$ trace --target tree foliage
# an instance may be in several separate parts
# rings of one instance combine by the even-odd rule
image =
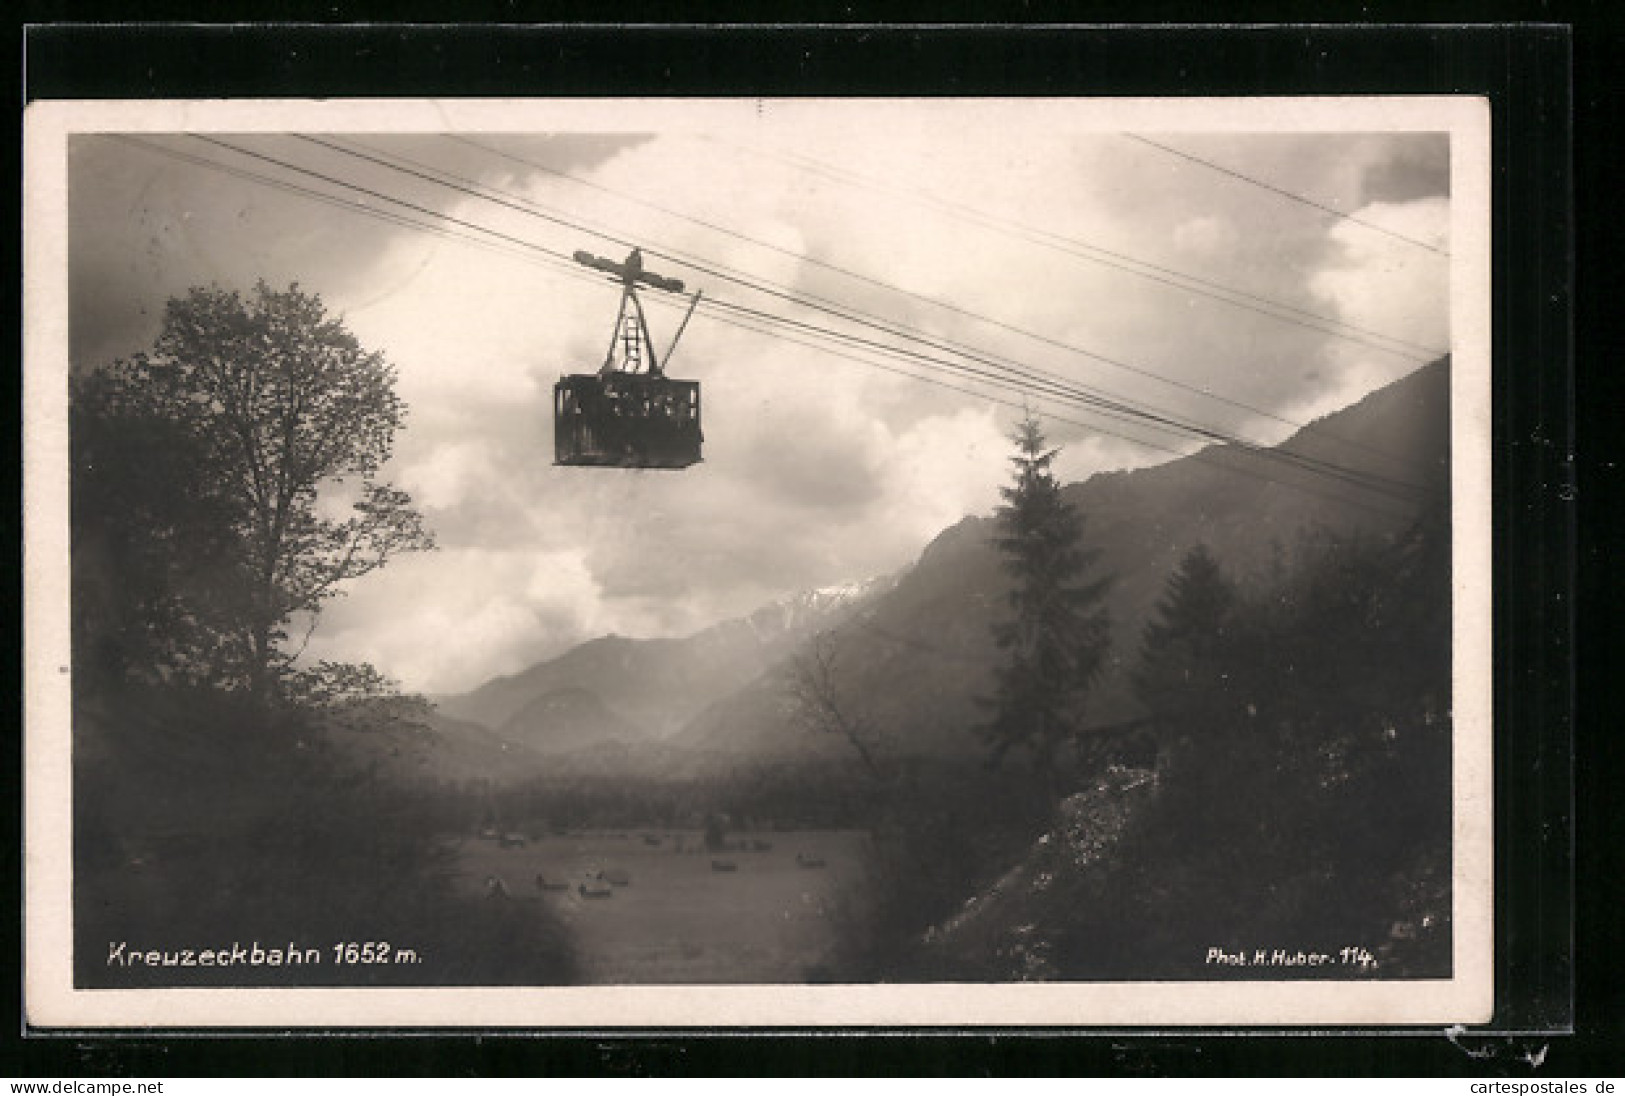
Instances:
[[[76,380],[72,403],[75,551],[87,601],[81,621],[87,653],[99,652],[99,667],[117,674],[206,682],[266,700],[278,692],[299,652],[283,649],[296,616],[314,623],[324,604],[399,553],[429,549],[434,543],[406,493],[378,479],[406,411],[394,388],[395,373],[380,353],[367,351],[317,297],[294,286],[278,292],[260,283],[249,297],[216,288],[198,289],[170,302],[155,347]]]
[[[169,304],[157,342],[149,351],[75,377],[70,394],[74,660],[74,927],[77,982],[107,986],[110,970],[90,960],[98,940],[130,937],[173,951],[221,937],[334,941],[364,923],[380,938],[417,948],[424,965],[313,964],[244,974],[285,984],[541,984],[573,978],[571,950],[563,925],[545,909],[473,899],[450,884],[439,822],[415,790],[380,777],[380,762],[421,742],[427,709],[366,664],[299,662],[302,644],[288,642],[296,622],[306,638],[325,603],[402,552],[433,547],[410,498],[380,476],[406,412],[384,356],[366,350],[314,295],[260,285],[250,295],[200,288]],[[134,973],[136,985],[198,985],[188,972],[152,969]],[[220,727],[252,728],[257,734],[215,734]],[[368,747],[358,759],[347,746],[361,737]]]
[[[1236,588],[1202,549],[1192,551],[1178,566],[1145,637],[1136,684],[1167,746],[1156,798],[1111,872],[1098,882],[1089,913],[1064,929],[1059,946],[1070,974],[1176,976],[1202,971],[1202,950],[1217,941],[1324,937],[1367,940],[1388,978],[1448,972],[1451,850],[1450,551],[1448,508],[1441,507],[1392,540],[1321,530],[1305,534],[1266,582]]]
[[[203,446],[186,424],[149,413],[133,378],[120,366],[76,379],[70,408],[72,565],[75,681],[84,684],[157,679],[199,683],[224,678],[228,665],[241,663],[241,652],[231,650],[228,625],[233,615],[233,529],[238,517],[236,501],[209,472]]]
[[[996,765],[1012,748],[1023,747],[1043,771],[1053,773],[1056,750],[1078,732],[1083,699],[1103,668],[1110,641],[1109,619],[1101,603],[1110,578],[1087,579],[1099,553],[1082,545],[1082,519],[1064,498],[1051,466],[1059,450],[1047,449],[1039,422],[1030,414],[1015,431],[1014,479],[1000,491],[1005,504],[997,511],[998,531],[995,541],[1012,584],[1008,597],[1012,617],[994,626],[994,640],[1006,659],[996,670],[994,695],[983,702],[992,712],[981,731],[990,743],[990,761]]]
[[[1157,718],[1176,718],[1212,708],[1226,683],[1220,656],[1227,643],[1233,642],[1238,591],[1205,545],[1197,544],[1181,560],[1143,632],[1140,661],[1132,679],[1137,698]]]

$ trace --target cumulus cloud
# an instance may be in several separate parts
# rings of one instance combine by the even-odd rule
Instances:
[[[1315,274],[1311,284],[1316,294],[1347,323],[1404,340],[1409,352],[1425,354],[1429,347],[1442,353],[1450,346],[1448,257],[1408,241],[1415,241],[1443,250],[1448,250],[1449,200],[1436,197],[1401,203],[1373,203],[1333,229],[1331,234],[1339,249],[1335,258]],[[1358,344],[1342,343],[1326,347],[1327,384],[1300,404],[1299,413],[1307,418],[1328,413],[1409,372],[1416,361]],[[1367,225],[1379,225],[1405,239],[1373,230]]]
[[[1448,250],[1449,205],[1446,199],[1431,198],[1407,203],[1377,203],[1358,210],[1353,219],[1342,222],[1329,233],[1339,249],[1336,257],[1314,276],[1311,287],[1347,321],[1414,342],[1441,347],[1448,344],[1447,279],[1440,276],[1448,258],[1439,252]],[[1378,226],[1398,235],[1389,235],[1367,226]]]
[[[411,687],[432,693],[464,689],[489,677],[517,671],[536,660],[559,652],[566,643],[596,634],[602,622],[596,585],[579,551],[545,553],[464,548],[399,558],[326,608],[305,655],[308,659],[368,660]]]
[[[922,421],[896,439],[886,484],[887,505],[896,518],[896,530],[904,545],[923,544],[928,538],[966,515],[989,511],[998,501],[997,489],[1007,478],[1006,456],[1012,451],[1005,424],[991,407],[961,409],[953,413]]]
[[[1115,134],[1070,132],[1053,120],[954,114],[899,102],[838,119],[798,106],[796,126],[751,133],[660,132],[630,117],[628,134],[481,135],[477,146],[436,136],[357,136],[342,141],[501,192],[502,205],[276,134],[241,141],[490,230],[471,242],[412,230],[104,138],[83,138],[71,151],[72,333],[75,358],[94,363],[151,343],[167,297],[209,280],[247,289],[256,278],[318,290],[363,343],[391,360],[410,414],[387,472],[421,507],[443,550],[393,562],[332,605],[310,643],[309,656],[367,659],[409,686],[434,692],[468,688],[596,634],[679,635],[801,589],[867,577],[905,567],[943,527],[997,505],[1012,424],[1027,401],[1041,414],[1066,478],[1167,460],[1191,439],[1045,394],[1053,382],[1262,441],[1290,429],[1279,420],[1332,409],[1417,363],[1146,276],[1159,266],[1427,345],[1446,345],[1446,262]],[[706,461],[678,474],[559,468],[552,464],[551,387],[561,374],[596,371],[611,340],[618,288],[567,260],[577,248],[618,259],[636,241],[650,266],[706,293],[672,361],[672,374],[702,382]],[[1437,135],[1189,134],[1167,140],[1407,234],[1441,241],[1450,208],[1439,188]],[[644,299],[662,353],[682,320],[688,300],[651,291]],[[724,302],[804,325],[771,327]],[[194,155],[196,142],[172,135],[152,142]],[[991,382],[1018,373],[1028,378],[1017,392]]]

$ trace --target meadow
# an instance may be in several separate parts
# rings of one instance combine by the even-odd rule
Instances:
[[[487,837],[462,837],[456,841],[452,884],[461,894],[548,909],[566,928],[575,952],[579,981],[598,984],[793,983],[819,980],[833,959],[840,926],[861,913],[870,881],[871,841],[864,831],[814,830],[730,834],[725,849],[709,850],[698,830],[635,830],[554,834],[518,843]]]

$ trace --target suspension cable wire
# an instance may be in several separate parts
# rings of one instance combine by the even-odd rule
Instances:
[[[176,160],[328,204],[333,207],[383,221],[388,224],[455,240],[469,247],[546,267],[556,276],[568,276],[580,281],[599,281],[598,276],[587,273],[574,264],[564,265],[553,254],[539,253],[537,245],[526,243],[506,246],[438,225],[261,173],[240,168],[127,135],[109,134],[113,139]],[[869,367],[986,400],[991,403],[1021,409],[1025,404],[926,375],[918,374],[826,345],[838,337],[821,332],[822,342],[773,330],[770,323],[778,317],[750,310],[760,322],[717,316],[712,317],[716,322],[846,359]],[[1104,428],[1097,424],[1050,414],[1053,420],[1104,433],[1144,448],[1181,457],[1192,454]],[[895,355],[905,353],[900,349],[874,345]],[[661,307],[675,307],[659,298]]]
[[[996,368],[1014,370],[1023,376],[1047,378],[1051,382],[1076,386],[1081,391],[1090,392],[1081,383],[1051,372],[1013,364],[1010,359],[983,356],[977,351],[963,349],[951,340],[936,340],[915,329],[889,323],[869,314],[811,294],[797,295],[767,283],[760,283],[732,268],[712,266],[703,258],[675,249],[662,249],[650,246],[644,249],[650,254],[760,293],[898,337],[918,341],[935,349],[966,356]],[[529,200],[500,192],[495,197],[481,192],[480,185],[466,180],[447,182],[413,169],[400,167],[373,156],[357,152],[317,138],[301,135],[301,139],[449,187],[522,212],[531,213],[545,220],[599,236],[621,246],[634,247],[633,241],[614,235],[611,231],[587,222],[574,221],[548,212]],[[1158,414],[1153,407],[1124,399],[1118,406],[1135,407],[1150,415]],[[1111,397],[1092,391],[1089,398],[1105,401]]]
[[[261,173],[195,155],[145,139],[124,134],[104,134],[103,136],[159,155],[320,202],[345,211],[372,218],[385,223],[455,240],[475,249],[535,263],[538,257],[532,244],[509,244],[473,237],[441,225],[417,221],[407,215]],[[565,262],[552,255],[546,255],[558,273],[574,276],[581,281],[599,281],[599,276],[588,273],[573,262]]]
[[[1077,240],[1061,236],[924,193],[880,183],[853,172],[793,153],[771,152],[706,137],[708,141],[756,155],[778,159],[845,184],[863,187],[913,200],[956,214],[989,228],[1013,234],[1035,244],[1087,259],[1179,289],[1201,292],[1191,286],[1121,264],[1130,263],[1180,279],[1186,279],[1220,293],[1231,293],[1308,318],[1336,324],[1410,349],[1405,351],[1359,339],[1351,340],[1423,365],[1448,356],[1448,351],[1399,338],[1204,279]],[[1317,422],[1305,422],[1166,377],[1158,373],[985,317],[981,321],[1091,359],[1255,414],[1348,449],[1370,454],[1397,470],[1406,466],[1402,459],[1363,442],[1334,433]],[[1341,339],[1349,335],[1313,324],[1302,325]]]
[[[1233,444],[1276,455],[1273,459],[1307,468],[1350,482],[1364,482],[1373,490],[1401,490],[1430,493],[1426,487],[1356,470],[1305,454],[1273,449],[1208,427],[1189,424],[1131,402],[1113,399],[1051,374],[1053,381],[1074,387],[1078,402],[1113,408],[1174,430],[1180,430],[1210,441]],[[911,338],[936,348],[950,351],[1031,380],[1044,375],[1043,371],[1020,368],[953,348],[860,316],[856,317],[830,305],[818,309],[898,337]],[[315,138],[300,137],[304,140],[523,212],[531,212],[509,196],[489,196],[472,187],[443,181],[422,172],[407,168]],[[674,260],[745,287],[806,307],[806,303],[793,294],[754,284],[750,280],[707,267],[702,260]],[[632,246],[631,242],[557,215],[537,213],[542,219],[605,237],[624,246]],[[306,171],[310,169],[209,138],[214,143],[291,170]],[[376,191],[356,187],[362,192],[400,202]],[[477,230],[499,236],[507,235],[479,225]],[[414,204],[402,202],[410,208],[439,215]],[[332,177],[313,172],[318,177],[332,182]],[[448,217],[453,222],[473,224]],[[666,253],[651,249],[658,256]]]
[[[1123,368],[1159,382],[1248,411],[1299,430],[1312,430],[1318,437],[1371,453],[1399,468],[1402,463],[1392,456],[1358,441],[1337,436],[1311,423],[1300,422],[1271,411],[1224,397],[1203,388],[1096,355],[1082,348],[893,285],[812,256],[805,256],[703,219],[697,218],[497,149],[459,135],[447,135],[450,139],[519,165],[559,177],[630,202],[758,246],[943,309],[1065,351],[1081,354],[1115,367]],[[1421,363],[1440,358],[1445,352],[1261,297],[1090,245],[1043,233],[1014,222],[1004,222],[1029,241],[1077,255],[1177,288],[1199,292],[1203,290],[1113,262],[1118,259],[1203,285],[1221,292],[1232,293],[1306,317],[1332,323],[1411,348],[1410,353],[1357,338],[1353,341]],[[1261,312],[1340,338],[1354,338],[1329,328],[1269,312]],[[998,219],[952,203],[938,202],[951,209],[958,208],[998,228]],[[957,353],[965,344],[950,343]],[[1242,307],[1252,307],[1238,301],[1227,301]],[[802,161],[816,165],[816,161]]]
[[[726,268],[718,269],[706,260],[674,250],[650,249],[650,253],[715,277],[805,307],[809,307],[897,337],[912,339],[935,349],[964,356],[995,368],[1011,370],[1027,378],[1046,377],[1055,382],[1071,385],[1088,394],[1079,399],[1119,407],[1214,441],[1266,448],[1222,431],[1182,423],[1146,405],[1123,399],[1112,399],[1067,378],[1031,367],[1017,366],[964,348],[948,340],[937,340],[911,329],[897,327],[810,294],[797,295],[759,283]],[[404,167],[377,156],[360,152],[317,138],[300,135],[300,139],[538,217],[549,222],[592,233],[623,246],[634,246],[632,241],[620,238],[603,228],[575,221],[545,210],[532,208],[537,204],[500,191],[490,195],[482,185],[423,165]],[[1332,462],[1302,454],[1293,454],[1296,463],[1315,463],[1339,475],[1358,474]],[[1091,357],[1138,373],[1143,371],[1091,352],[1078,350]],[[1294,426],[1304,427],[1259,408],[1247,409]],[[1197,388],[1181,385],[1195,392],[1229,403],[1235,402]],[[1390,483],[1412,490],[1426,491],[1418,485],[1390,479]],[[450,176],[450,182],[429,172]],[[1393,461],[1392,456],[1371,450]]]
[[[1363,219],[1333,207],[1180,149],[1151,139],[1140,134],[1124,133],[1123,137],[1199,165],[1338,218],[1445,257],[1451,255],[1448,250]]]
[[[1426,487],[1328,463],[1303,454],[1233,438],[1214,432],[1203,432],[1181,425],[1150,421],[1143,415],[1110,403],[1092,400],[1053,385],[1026,383],[961,364],[912,351],[766,313],[730,302],[720,300],[713,303],[719,307],[801,329],[810,329],[823,335],[932,366],[966,374],[981,381],[1018,391],[1031,392],[1053,399],[1084,406],[1093,413],[1108,418],[1150,426],[1170,432],[1181,431],[1209,443],[1229,445],[1264,458],[1285,463],[1305,471],[1335,479],[1396,499],[1411,499],[1436,492]]]
[[[1000,216],[920,190],[891,185],[806,156],[779,150],[770,151],[705,137],[709,141],[759,156],[776,159],[840,183],[888,194],[921,203],[1028,242],[1165,285],[1410,360],[1425,363],[1446,355],[1447,351],[1393,335],[1233,286]],[[838,267],[809,258],[805,261],[873,281]],[[528,165],[530,161],[493,150],[487,150]],[[741,236],[763,248],[791,252]],[[585,180],[575,180],[585,186],[609,190]],[[663,208],[628,196],[629,200],[658,209]],[[459,138],[479,149],[487,146]],[[543,171],[554,171],[542,165],[532,165]],[[577,178],[566,173],[554,172],[572,180]]]
[[[597,280],[574,266],[573,260],[566,259],[562,254],[496,229],[492,229],[374,190],[303,167],[250,151],[228,143],[197,135],[191,135],[196,139],[303,174],[309,175],[364,194],[397,204],[435,219],[444,221],[510,242],[534,254],[549,259],[574,276],[585,276],[587,280]],[[1336,466],[1321,468],[1303,465],[1302,470],[1343,480],[1361,488],[1381,494],[1386,493],[1380,484],[1362,478],[1356,471]],[[1221,434],[1208,433],[1199,435],[1213,441],[1237,445],[1252,452],[1263,455],[1282,454],[1282,450],[1258,446],[1253,443],[1231,439]],[[957,365],[900,348],[875,344],[888,352],[910,356],[930,366]],[[147,145],[153,150],[199,163],[203,166],[214,167],[240,176],[246,174],[240,170],[186,156],[170,149],[161,149],[157,146]],[[309,196],[340,205],[347,210],[372,214],[378,212],[370,207],[361,206],[317,192],[309,192]],[[854,337],[847,333],[835,332],[808,325],[804,325],[827,337],[849,341]],[[1178,450],[1173,450],[1119,434],[1113,434],[1132,443],[1165,450],[1176,455],[1181,455]],[[774,323],[801,323],[748,308],[759,317]],[[278,187],[302,190],[283,180],[264,177],[258,180]],[[436,227],[414,224],[408,219],[394,218],[395,223],[401,223],[428,231],[436,231]],[[1021,391],[1027,391],[1032,387],[1012,383],[1008,378],[999,377],[998,382]],[[463,236],[459,233],[450,233],[455,237],[474,244],[487,244],[491,241]],[[1144,416],[1137,412],[1131,412],[1134,421],[1144,421]],[[1090,429],[1100,429],[1096,424],[1076,423]],[[1286,486],[1299,486],[1283,480],[1271,480]],[[718,299],[708,299],[707,306],[714,306],[719,303]],[[1090,403],[1097,398],[1087,395],[1083,397],[1084,402]],[[1066,398],[1079,399],[1075,393],[1068,393]],[[1414,485],[1405,485],[1414,490],[1422,490]],[[1095,413],[1101,413],[1100,408],[1094,407]],[[1301,463],[1290,459],[1288,463]],[[1283,454],[1289,458],[1297,455]],[[245,173],[254,178],[253,173]],[[745,306],[732,306],[739,309]]]
[[[114,134],[114,139],[178,160],[323,202],[341,209],[380,219],[387,223],[457,240],[478,249],[524,260],[547,259],[556,273],[572,275],[582,281],[597,281],[599,277],[587,273],[574,264],[564,265],[557,256],[536,245],[516,240],[513,246],[504,246],[493,241],[475,238],[435,224],[418,221],[410,217],[263,174],[235,167],[136,138]],[[718,321],[817,349],[823,349],[812,342],[773,332],[761,325],[739,323],[719,316]],[[981,394],[927,377],[898,370],[887,370],[970,394]],[[787,322],[770,314],[722,302],[724,306],[742,310],[765,322]],[[1176,455],[1183,455],[1179,451],[1122,435],[1114,435],[1129,441]],[[905,350],[871,342],[871,348],[897,355],[908,354]],[[827,339],[841,339],[839,334],[798,323]],[[853,355],[836,352],[840,356],[856,361],[865,361]],[[995,400],[1013,406],[1021,406],[1012,401]],[[1074,423],[1091,428],[1092,424]]]
[[[1118,430],[1046,410],[1044,418],[1116,438],[1142,448],[1168,454],[1227,472],[1244,476],[1287,489],[1324,498],[1389,518],[1403,518],[1409,514],[1409,501],[1379,494],[1378,498],[1401,503],[1399,510],[1378,504],[1375,500],[1351,496],[1343,492],[1326,489],[1331,485],[1279,478],[1248,464],[1219,461],[1214,448],[1206,447],[1193,451],[1184,451],[1125,434]],[[772,329],[770,325],[712,315],[707,319],[767,337],[791,343],[875,369],[971,396],[989,403],[1022,411],[1031,411],[1032,401],[1005,398],[938,378],[883,364],[865,356]]]
[[[1253,413],[1299,430],[1310,430],[1318,437],[1371,453],[1397,467],[1403,467],[1403,463],[1390,454],[1352,439],[1341,438],[1312,424],[1302,423],[1262,408],[1233,400],[1200,387],[1173,380],[1151,372],[1039,334],[1025,330],[956,306],[904,290],[886,283],[813,258],[807,258],[810,262],[894,292],[940,306],[950,311],[1066,351],[1079,354]],[[976,360],[990,362],[985,354],[952,339],[925,336],[919,329],[885,324],[877,328],[901,337],[918,339],[934,348],[972,357]],[[693,218],[661,206],[634,198],[626,198],[638,204],[786,255],[794,253],[704,220]],[[591,188],[624,197],[619,192],[531,162],[461,137],[453,137],[459,142],[519,164],[557,175]],[[843,305],[804,291],[799,297],[776,293],[787,300],[812,300],[828,306],[827,311],[850,321],[874,327],[872,314],[857,311],[855,316]],[[467,186],[479,187],[483,184],[404,158],[399,159],[416,168],[439,173]],[[663,252],[651,249],[652,253],[682,264],[693,265],[697,260],[690,254],[675,250]],[[1027,366],[1020,366],[1028,374],[1045,375],[1073,383],[1069,378]],[[1418,347],[1431,357],[1419,361],[1438,357],[1442,353],[1426,347]],[[774,292],[753,282],[740,282],[762,292]],[[695,266],[714,276],[727,277],[713,269]],[[1003,365],[1011,365],[1011,359],[995,355]],[[540,205],[526,198],[519,198],[525,203]]]
[[[1375,499],[1352,496],[1329,488],[1333,485],[1322,482],[1285,479],[1268,474],[1263,468],[1217,459],[1225,450],[1208,445],[1194,451],[1182,450],[1130,435],[1092,421],[1085,421],[1047,409],[1043,414],[1051,421],[1071,425],[1115,438],[1144,449],[1160,452],[1291,490],[1324,498],[1389,518],[1403,518],[1409,514],[1413,500],[1378,492],[1376,498],[1400,504],[1399,510],[1378,504]],[[1033,405],[1031,390],[1007,384],[1025,397],[1016,401],[945,380],[874,361],[875,348],[855,352],[827,344],[845,341],[842,335],[816,328],[808,338],[773,328],[782,318],[760,312],[761,321],[714,315],[705,319],[797,345],[875,369],[967,395],[989,403],[1029,412]],[[880,347],[896,355],[910,356],[906,350]],[[1240,449],[1239,454],[1258,456],[1260,451]],[[1106,412],[1085,408],[1084,413],[1100,416]],[[970,378],[971,384],[989,384],[994,382]],[[1055,399],[1045,396],[1038,400],[1040,406]],[[1358,483],[1352,485],[1370,492],[1369,485]],[[1272,450],[1261,451],[1267,456]]]
[[[1076,398],[1082,402],[1112,407],[1152,421],[1161,421],[1165,427],[1192,433],[1211,441],[1229,443],[1251,448],[1259,452],[1276,454],[1275,459],[1307,468],[1350,482],[1363,482],[1372,490],[1383,490],[1397,487],[1401,489],[1426,493],[1430,489],[1401,481],[1383,482],[1384,478],[1371,473],[1362,473],[1349,468],[1303,454],[1272,449],[1204,427],[1180,423],[1176,420],[1126,404],[1120,401],[1110,400],[1083,388]],[[242,149],[227,143],[206,139],[213,143],[273,164],[292,170],[310,173],[329,181],[334,181],[332,177],[262,154]],[[525,207],[505,198],[490,198],[470,188],[445,183],[418,172],[407,170],[408,174],[418,175],[432,182],[437,182],[471,194],[478,197],[485,197],[498,204],[524,211]],[[792,302],[805,305],[791,294],[752,285],[749,281],[720,272],[708,271],[719,277]],[[564,224],[579,231],[585,231],[600,235],[605,235],[602,231],[578,224],[566,218],[542,214],[545,220]],[[356,187],[361,192],[398,202],[418,211],[426,212],[433,216],[445,216],[423,207],[384,195],[377,191]],[[904,333],[883,325],[860,319],[855,321],[902,337],[912,337]],[[305,139],[365,159],[375,159],[307,136]],[[480,232],[517,239],[495,230],[475,225]],[[1012,367],[980,359],[999,368],[1008,370]],[[620,240],[611,236],[605,237],[627,246],[631,241]],[[467,225],[473,224],[447,216],[449,220]],[[1034,371],[1015,370],[1031,378]],[[707,269],[691,261],[685,264],[700,269]],[[404,169],[378,161],[399,171]],[[836,312],[845,318],[852,319],[843,313]],[[941,349],[942,345],[927,343]],[[340,185],[353,185],[340,181]]]
[[[528,246],[533,246],[537,251],[564,262],[574,263],[570,257],[540,245],[531,245],[507,233],[497,230],[345,180],[201,134],[187,134],[193,139],[289,170],[316,178],[447,222],[491,236]]]
[[[992,386],[992,382],[972,377],[964,384],[886,364],[876,359],[881,350],[844,348],[844,341],[826,332],[816,330],[805,335],[779,330],[766,313],[754,318],[719,315],[705,317],[711,321],[810,349],[875,369],[982,399],[990,403],[1020,410],[1032,403],[1011,399],[967,385],[972,383]],[[1049,412],[1053,420],[1108,435],[1142,448],[1181,457],[1192,455],[1187,452],[1109,429],[1096,422],[1088,422]],[[1038,396],[1039,401],[1058,402],[1056,397]],[[1086,413],[1105,414],[1084,408]],[[896,357],[902,351],[894,351],[890,356]]]
[[[860,339],[727,302],[720,302],[724,314],[713,313],[709,319],[828,353],[841,358],[1019,409],[1024,404],[949,381],[878,363],[877,357],[899,360],[918,367],[932,368],[972,384],[1018,392],[1030,398],[1065,405],[1077,403],[1071,396],[1036,389],[983,371],[968,370],[954,362],[945,363],[903,348]],[[1103,433],[1141,447],[1177,456],[1187,456],[1187,452],[1102,426],[1099,422],[1086,422],[1052,415],[1062,422]],[[1131,417],[1098,407],[1085,405],[1075,409],[1102,419],[1134,425],[1144,425]]]

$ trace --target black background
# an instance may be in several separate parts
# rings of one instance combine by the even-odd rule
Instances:
[[[1268,1033],[1059,1031],[562,1034],[503,1032],[158,1035],[28,1032],[20,1008],[20,917],[0,945],[18,966],[0,1075],[37,1078],[216,1075],[813,1075],[1366,1074],[1572,1077],[1625,1075],[1625,998],[1621,997],[1620,814],[1611,807],[1621,751],[1611,670],[1620,665],[1618,583],[1603,566],[1622,529],[1615,439],[1622,420],[1619,308],[1614,291],[1618,233],[1610,132],[1624,116],[1625,23],[1603,4],[1224,4],[1229,26],[1177,24],[1218,15],[1212,6],[1187,3],[1089,4],[1046,13],[1040,4],[1004,5],[1023,24],[955,23],[939,3],[928,13],[891,5],[884,27],[851,4],[799,5],[797,26],[771,26],[740,10],[733,25],[677,25],[698,9],[618,6],[623,25],[552,22],[572,9],[508,3],[279,3],[256,24],[253,5],[107,4],[25,2],[13,41],[19,103],[54,98],[611,96],[1481,94],[1491,98],[1494,123],[1494,350],[1496,526],[1497,1015],[1488,1032]],[[20,896],[21,704],[17,703],[11,838],[0,849]],[[445,24],[448,10],[493,22]],[[1571,849],[1582,851],[1576,903]],[[976,18],[998,18],[1000,5],[979,4]],[[1588,277],[1575,298],[1575,265]],[[1577,694],[1576,670],[1593,684]]]

